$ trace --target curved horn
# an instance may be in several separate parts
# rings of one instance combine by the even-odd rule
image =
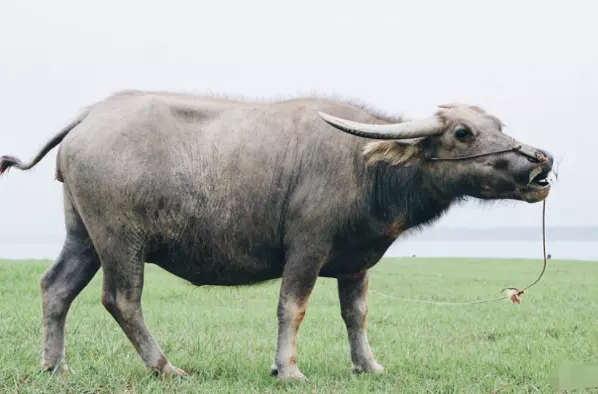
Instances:
[[[391,139],[408,139],[442,134],[444,126],[442,121],[435,116],[423,119],[391,124],[368,124],[356,122],[336,117],[322,112],[318,112],[319,116],[326,122],[332,126],[340,130],[350,134],[366,138],[390,140]]]

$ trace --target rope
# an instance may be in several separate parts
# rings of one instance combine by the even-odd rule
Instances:
[[[501,150],[481,153],[467,156],[449,157],[444,158],[432,157],[428,158],[428,160],[435,161],[447,161],[460,160],[476,158],[497,154],[515,151],[516,152],[520,152],[525,155],[525,153],[521,151],[521,145]]]
[[[462,302],[447,302],[405,298],[385,294],[375,291],[370,291],[370,293],[386,298],[397,300],[410,302],[425,303],[437,305],[470,305],[486,303],[502,300],[510,298],[513,303],[520,303],[518,296],[522,295],[527,290],[539,282],[545,272],[547,265],[546,242],[546,219],[545,221],[546,213],[546,200],[543,201],[542,220],[542,229],[543,251],[543,268],[537,279],[532,283],[522,289],[516,288],[505,288],[500,291],[502,294],[506,289],[508,294],[504,296],[478,301]]]

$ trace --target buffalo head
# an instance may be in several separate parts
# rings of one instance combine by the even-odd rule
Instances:
[[[329,124],[342,131],[362,137],[378,140],[367,144],[364,151],[367,165],[385,161],[391,165],[410,166],[415,165],[424,170],[440,193],[450,197],[467,196],[488,200],[495,199],[510,199],[535,203],[543,200],[549,195],[551,188],[547,178],[553,167],[553,158],[550,153],[521,143],[503,132],[503,123],[496,117],[489,114],[479,107],[459,104],[442,105],[432,117],[391,124],[365,124],[339,118],[320,112],[320,116]]]

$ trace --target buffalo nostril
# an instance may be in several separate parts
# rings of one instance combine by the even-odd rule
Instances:
[[[554,158],[553,157],[549,152],[539,149],[538,148],[536,155],[538,159],[538,162],[542,163],[543,165],[552,166],[554,162]]]

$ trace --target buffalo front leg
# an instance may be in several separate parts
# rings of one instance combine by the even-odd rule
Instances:
[[[278,335],[274,362],[271,369],[271,375],[276,375],[278,381],[297,380],[306,378],[298,369],[296,353],[296,339],[299,327],[305,315],[308,299],[314,287],[323,259],[322,257],[308,256],[301,256],[294,256],[290,258],[284,268],[277,311],[278,325]]]
[[[372,372],[377,373],[381,372],[385,369],[379,364],[375,360],[368,341],[366,332],[367,300],[368,276],[367,271],[354,276],[338,279],[338,291],[341,309],[341,314],[346,326],[350,348],[351,358],[353,366],[353,371],[357,373],[364,372]]]
[[[147,328],[142,313],[141,300],[144,277],[144,264],[141,256],[123,252],[120,256],[111,254],[101,255],[104,275],[102,299],[102,303],[123,330],[144,362],[147,368],[162,375],[184,375],[185,372],[175,367],[167,360],[159,346]]]

